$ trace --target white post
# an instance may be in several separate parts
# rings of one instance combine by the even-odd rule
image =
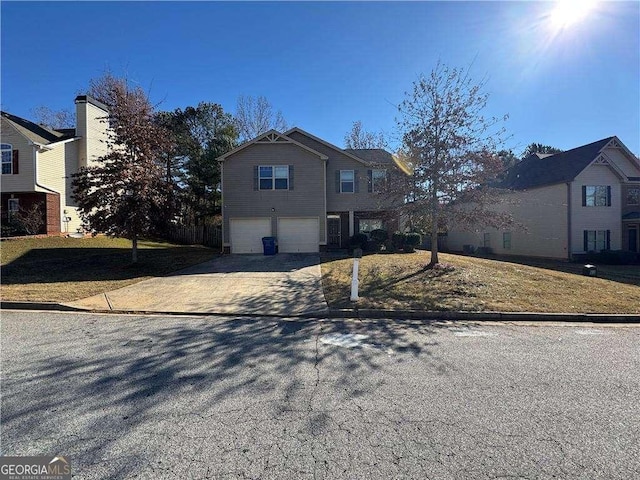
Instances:
[[[359,283],[358,278],[359,262],[360,258],[354,257],[353,270],[351,288],[351,295],[350,300],[355,301],[359,300],[358,291],[358,287]]]

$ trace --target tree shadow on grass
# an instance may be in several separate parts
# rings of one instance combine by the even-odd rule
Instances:
[[[2,285],[18,284],[119,280],[135,279],[144,276],[159,276],[201,261],[217,257],[216,251],[200,247],[170,247],[168,248],[138,249],[138,263],[132,265],[130,250],[114,248],[71,248],[49,249],[33,249],[16,259],[2,266]]]
[[[439,326],[405,321],[401,327],[390,322],[359,323],[349,322],[322,323],[311,321],[259,321],[243,318],[215,322],[208,318],[187,319],[164,327],[162,319],[143,317],[130,318],[124,323],[95,316],[84,327],[39,338],[37,345],[30,346],[48,354],[34,355],[25,345],[17,356],[3,360],[2,434],[3,454],[69,454],[77,474],[117,478],[130,477],[167,456],[179,467],[195,457],[222,458],[253,445],[251,437],[243,437],[239,432],[254,431],[261,423],[279,419],[284,423],[291,416],[307,422],[308,430],[298,434],[311,435],[333,420],[331,408],[316,400],[319,388],[333,388],[337,396],[332,402],[344,409],[355,409],[353,402],[362,396],[375,391],[388,364],[387,347],[410,357],[424,359],[424,365],[439,375],[446,374],[450,367],[433,352],[436,345],[432,336]],[[371,348],[347,349],[322,344],[323,336],[337,332],[366,333]]]

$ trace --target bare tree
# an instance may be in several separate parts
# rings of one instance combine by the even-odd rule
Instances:
[[[110,112],[103,121],[109,124],[108,153],[97,160],[98,165],[84,168],[72,176],[73,193],[82,219],[93,231],[126,238],[132,240],[132,262],[137,263],[137,242],[141,236],[156,232],[166,221],[169,212],[172,184],[165,177],[166,158],[173,151],[169,133],[154,122],[153,108],[144,91],[138,87],[132,89],[125,80],[107,74],[101,78],[90,83],[89,94],[109,106]]]
[[[15,218],[18,224],[28,235],[33,235],[38,234],[44,225],[43,202],[34,203],[29,209],[26,209],[21,207]]]
[[[287,129],[287,124],[280,110],[276,112],[265,96],[260,96],[256,98],[249,96],[240,96],[237,102],[236,115],[235,113],[234,120],[239,136],[241,142],[249,140],[271,129],[274,129],[281,132]]]
[[[446,227],[450,221],[479,223],[496,226],[509,221],[508,215],[496,213],[485,207],[494,197],[494,191],[486,186],[503,170],[503,164],[496,152],[503,141],[504,129],[499,124],[508,118],[486,118],[482,113],[487,103],[488,95],[481,92],[485,83],[474,84],[466,71],[447,67],[439,62],[428,76],[421,75],[413,84],[413,91],[405,93],[405,99],[399,106],[400,117],[397,121],[403,140],[403,151],[413,169],[413,176],[405,207],[413,222],[431,233],[431,266],[438,264],[438,232]],[[455,202],[465,202],[474,207],[466,209],[453,208]]]
[[[46,106],[40,106],[32,109],[32,115],[36,123],[50,129],[58,129],[73,128],[75,125],[75,117],[74,113],[67,109],[57,110],[53,110]]]
[[[387,147],[387,143],[382,132],[374,133],[368,132],[363,129],[361,120],[353,123],[351,131],[346,134],[344,138],[345,144],[345,148],[354,149],[383,149]]]

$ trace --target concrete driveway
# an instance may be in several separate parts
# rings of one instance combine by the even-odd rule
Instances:
[[[318,254],[279,254],[274,256],[252,255],[227,255],[177,272],[169,276],[150,279],[119,289],[66,304],[74,307],[90,309],[132,311],[210,313],[277,315],[324,314],[328,309],[322,288],[320,262]]]

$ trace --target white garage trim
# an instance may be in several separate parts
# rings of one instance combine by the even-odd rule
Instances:
[[[278,251],[284,253],[307,253],[319,251],[319,217],[278,217],[278,224],[277,238],[278,242]]]
[[[272,225],[270,217],[259,217],[257,218],[231,218],[229,223],[230,227],[230,249],[231,253],[240,253],[244,254],[251,253],[263,253],[262,237],[268,236],[272,236]]]

